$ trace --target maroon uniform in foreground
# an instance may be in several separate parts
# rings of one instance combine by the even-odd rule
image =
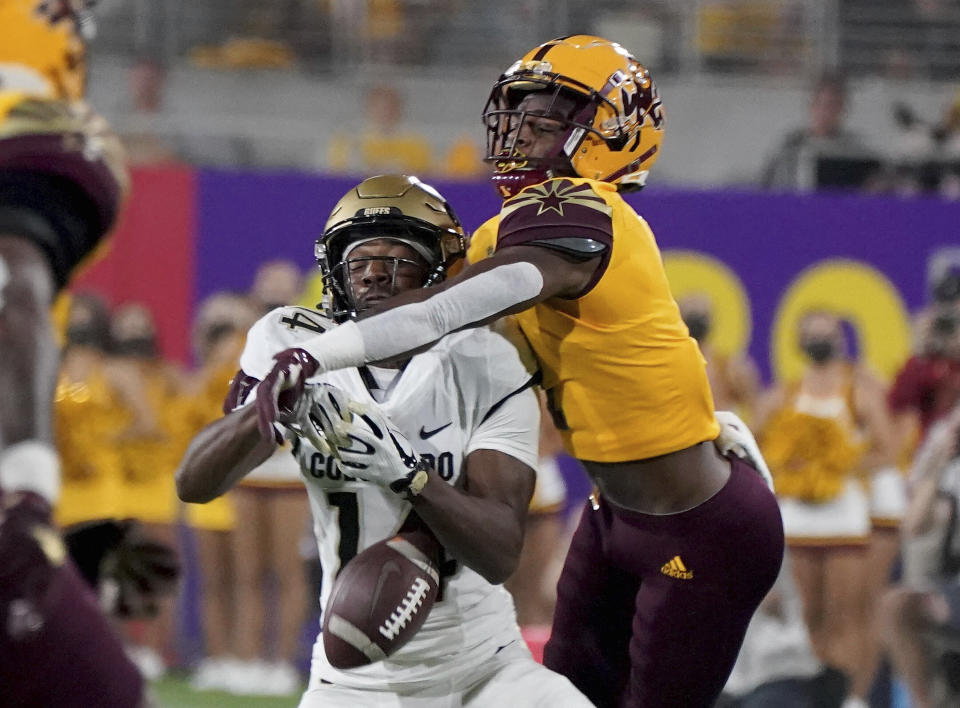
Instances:
[[[91,708],[95,706],[126,708],[141,705],[144,681],[135,666],[129,661],[91,591],[67,556],[59,535],[48,525],[49,507],[39,496],[28,494],[26,499],[7,506],[13,495],[0,493],[0,509],[4,509],[0,525],[0,625],[0,704],[7,708],[36,708],[50,706],[61,708]]]
[[[783,553],[782,523],[776,501],[754,469],[734,459],[729,481],[714,497],[687,512],[667,515],[645,514],[618,508],[601,498],[597,511],[587,504],[572,543],[558,587],[559,602],[552,635],[545,648],[544,664],[568,677],[600,707],[627,706],[649,708],[653,706],[696,708],[710,706],[721,690],[737,656],[750,617],[775,580]],[[630,678],[635,671],[660,678],[654,683],[640,683]]]

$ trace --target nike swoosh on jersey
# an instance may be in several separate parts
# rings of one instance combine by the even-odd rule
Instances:
[[[428,431],[422,425],[419,434],[419,435],[422,440],[426,440],[452,425],[452,421],[444,425],[432,430]]]

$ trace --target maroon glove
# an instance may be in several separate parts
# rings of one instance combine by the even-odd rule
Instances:
[[[286,424],[296,422],[300,412],[299,408],[306,381],[315,374],[320,364],[304,349],[295,348],[285,350],[274,356],[275,364],[272,370],[261,382],[257,390],[258,423],[262,436],[274,439],[278,437],[273,426],[275,422]]]
[[[66,550],[58,532],[52,525],[50,504],[41,496],[33,492],[0,492],[0,619],[5,623],[0,628],[0,641],[4,632],[16,638],[39,630],[44,624],[43,608],[56,571],[66,560]]]

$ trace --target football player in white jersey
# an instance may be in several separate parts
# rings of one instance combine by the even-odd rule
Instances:
[[[375,481],[363,481],[343,472],[342,463],[289,430],[304,418],[301,403],[312,398],[298,392],[284,417],[309,494],[324,576],[321,603],[324,608],[338,570],[358,552],[393,535],[414,517],[427,525],[443,546],[441,595],[417,635],[386,659],[356,669],[338,670],[326,659],[321,636],[315,645],[310,682],[300,706],[592,706],[568,680],[536,663],[520,636],[512,599],[501,584],[516,568],[522,544],[524,521],[533,490],[538,453],[539,407],[531,386],[535,379],[530,360],[506,333],[480,327],[451,335],[411,359],[336,371],[302,381],[300,385],[328,384],[394,427],[407,439],[427,472],[412,485],[389,475],[400,464],[393,444],[378,446],[373,466],[387,471]],[[351,190],[335,207],[316,249],[326,291],[322,312],[300,307],[278,307],[251,328],[225,415],[195,437],[176,475],[181,499],[203,503],[221,494],[272,453],[274,444],[259,432],[254,400],[257,383],[276,365],[275,355],[346,319],[359,316],[393,294],[439,282],[465,251],[464,232],[451,208],[435,190],[409,176],[372,177]]]

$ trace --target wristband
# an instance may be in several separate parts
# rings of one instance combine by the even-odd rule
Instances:
[[[396,493],[403,495],[406,500],[410,501],[419,496],[429,480],[429,472],[433,468],[427,461],[420,459],[407,477],[390,484],[390,489]]]

